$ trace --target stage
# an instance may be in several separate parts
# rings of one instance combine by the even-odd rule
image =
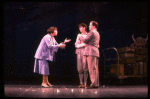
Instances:
[[[79,82],[78,77],[74,78],[76,77],[54,77],[54,78],[50,76],[49,79],[50,83],[54,85],[54,86],[49,88],[45,88],[41,87],[41,84],[42,80],[41,76],[33,77],[12,77],[14,76],[9,77],[5,76],[4,83],[4,97],[10,97],[36,98],[148,98],[148,83],[147,78],[142,78],[144,79],[138,78],[132,78],[124,79],[122,83],[118,82],[120,81],[114,78],[100,78],[100,84],[99,88],[94,89],[78,88],[79,84]],[[88,77],[88,85],[90,85],[90,80]]]
[[[78,88],[78,86],[72,85],[56,85],[53,87],[47,88],[43,88],[39,85],[4,85],[4,96],[7,97],[16,97],[33,98],[148,98],[148,87],[147,85],[133,86],[104,86],[106,85],[101,86],[98,88],[94,89]]]
[[[55,85],[52,87],[48,88],[44,88],[39,85],[4,85],[4,97],[11,97],[36,98],[148,98],[148,85],[136,85],[128,86],[130,85],[125,86],[109,85],[102,85],[98,88],[94,89],[78,88],[78,85]]]

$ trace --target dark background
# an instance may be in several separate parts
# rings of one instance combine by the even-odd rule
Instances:
[[[28,78],[33,77],[39,77],[41,80],[41,75],[33,73],[34,63],[34,56],[37,48],[43,36],[47,34],[46,31],[50,26],[54,26],[58,27],[58,34],[55,38],[59,44],[61,42],[66,38],[71,39],[71,42],[67,43],[66,49],[59,49],[56,55],[56,62],[50,68],[50,77],[54,78],[57,77],[61,78],[65,77],[78,78],[78,74],[76,64],[76,57],[74,44],[78,33],[79,33],[78,24],[85,23],[89,26],[89,22],[93,20],[99,22],[98,30],[100,34],[100,60],[99,58],[100,77],[103,77],[103,66],[104,68],[103,61],[104,63],[103,54],[103,49],[111,47],[115,47],[118,48],[128,46],[133,43],[132,36],[133,33],[136,38],[140,36],[146,38],[148,31],[148,2],[6,2],[2,4],[3,6],[3,33],[4,33],[2,42],[3,46],[3,73],[5,79],[17,80],[17,78],[15,79],[12,77],[17,77],[21,78],[23,77]]]

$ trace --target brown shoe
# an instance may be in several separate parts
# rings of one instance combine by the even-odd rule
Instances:
[[[81,85],[80,83],[79,88],[84,88],[85,87],[82,83]]]
[[[82,88],[85,88],[85,85],[82,85]]]

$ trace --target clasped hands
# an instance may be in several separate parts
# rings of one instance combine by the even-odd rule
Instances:
[[[79,45],[75,47],[79,48],[80,46],[84,46],[84,47],[88,45],[84,43],[81,43],[83,44],[79,44]],[[78,38],[82,36],[82,34],[78,34],[77,36]],[[99,45],[96,45],[97,48],[99,48]]]
[[[67,45],[64,44],[67,43],[71,41],[71,39],[67,39],[67,37],[62,44],[61,42],[58,46],[62,48],[63,48]]]

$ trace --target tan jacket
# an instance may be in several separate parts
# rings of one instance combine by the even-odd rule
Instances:
[[[91,56],[99,57],[100,55],[99,54],[99,50],[97,46],[98,44],[99,46],[100,39],[100,35],[98,31],[97,30],[93,30],[91,31],[87,34],[86,38],[85,38],[81,36],[81,38],[80,38],[83,42],[87,44],[87,46],[85,48],[84,55]]]

